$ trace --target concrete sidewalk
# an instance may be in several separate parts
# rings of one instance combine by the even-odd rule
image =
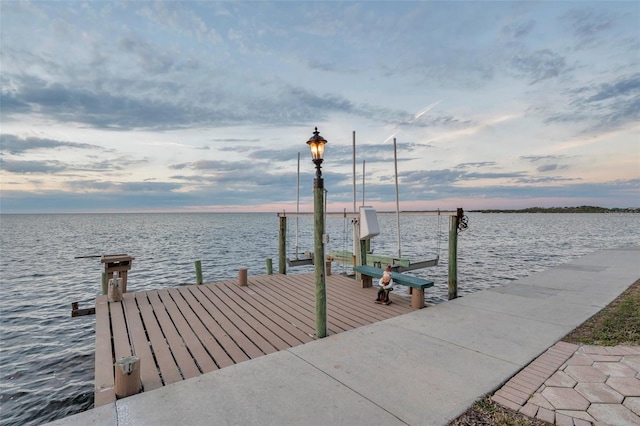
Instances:
[[[383,424],[442,425],[461,414],[480,397],[497,389],[515,374],[572,330],[609,303],[640,277],[640,248],[600,251],[501,287],[483,291],[448,302],[229,367],[188,380],[121,400],[53,423],[59,425],[201,425],[217,424],[304,425],[360,425]]]

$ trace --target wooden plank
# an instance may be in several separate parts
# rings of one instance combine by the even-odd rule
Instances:
[[[328,318],[333,318],[333,319],[349,325],[351,329],[366,325],[372,322],[364,320],[353,313],[353,304],[344,303],[341,297],[327,297],[327,306]],[[304,292],[304,294],[311,302],[315,307],[315,292]],[[302,283],[302,278],[298,276],[298,278],[294,278],[299,282]]]
[[[273,285],[274,290],[281,294],[291,294],[303,300],[314,317],[314,328],[315,326],[315,288],[313,279],[306,279],[302,276],[298,275],[292,276],[285,282],[279,282]],[[348,312],[340,312],[335,309],[335,301],[328,297],[327,309],[329,330],[329,334],[353,329],[364,324],[353,320]]]
[[[97,407],[115,402],[114,377],[114,362],[112,349],[111,336],[108,302],[106,296],[98,296],[95,303],[96,311],[95,340],[95,365],[94,394],[94,406]]]
[[[259,277],[263,282],[262,286],[257,289],[271,293],[272,298],[298,306],[304,313],[305,324],[310,330],[310,334],[315,335],[316,331],[315,308],[315,301],[314,296],[311,296],[312,289],[309,285],[299,286],[293,281],[295,276],[288,276],[286,280],[264,280],[264,276]],[[330,321],[328,334],[334,334],[354,328],[351,324],[346,325],[336,321]],[[288,289],[284,288],[283,281],[286,281],[289,285]]]
[[[202,324],[206,332],[204,342],[210,336],[221,349],[221,352],[213,349],[209,351],[214,357],[216,364],[221,368],[250,359],[247,355],[227,333],[222,329],[218,323],[196,298],[192,293],[192,286],[181,288],[180,294]]]
[[[408,301],[400,298],[396,298],[392,296],[392,300],[399,301],[398,306],[391,305],[385,306],[378,305],[373,302],[377,292],[377,288],[368,288],[364,289],[359,286],[356,281],[346,277],[336,276],[328,276],[327,281],[328,305],[330,318],[340,321],[343,319],[336,314],[347,312],[353,315],[359,316],[361,321],[365,321],[365,323],[371,323],[379,321],[383,319],[391,318],[404,313],[410,312]],[[399,306],[404,303],[406,307]],[[301,277],[298,280],[305,278]]]
[[[314,340],[313,338],[299,329],[293,326],[291,322],[286,320],[280,316],[283,313],[278,311],[270,300],[263,299],[250,288],[231,285],[219,286],[221,290],[229,294],[234,293],[237,303],[241,304],[242,308],[244,309],[261,323],[269,330],[273,330],[273,333],[286,343],[288,347],[291,347]]]
[[[140,357],[140,377],[144,391],[156,389],[163,386],[158,368],[152,354],[149,342],[146,335],[135,297],[133,293],[125,293],[123,296],[123,303],[126,316],[129,333],[133,348],[133,354]]]
[[[161,376],[164,384],[174,383],[182,380],[182,377],[163,334],[156,320],[152,307],[147,298],[147,292],[134,293],[136,299],[143,323],[151,344],[151,349],[159,367]]]
[[[220,326],[247,355],[251,359],[259,357],[265,354],[261,349],[244,334],[242,330],[227,317],[228,311],[224,306],[218,306],[204,294],[202,290],[210,286],[208,284],[195,287],[190,287],[190,291],[216,321]]]
[[[185,380],[186,379],[196,377],[200,375],[200,371],[194,360],[192,355],[187,348],[183,340],[167,312],[166,308],[159,296],[158,291],[147,291],[149,301],[153,308],[156,317],[174,358]]]
[[[113,382],[113,357],[128,356],[132,350],[146,362],[141,362],[141,380],[146,390],[229,365],[314,340],[315,328],[315,290],[313,274],[289,276],[275,275],[250,276],[248,287],[237,287],[237,280],[227,280],[219,283],[124,294],[123,302],[111,304],[111,318],[105,296],[100,296],[96,301],[96,406],[114,401]],[[378,288],[361,289],[359,283],[348,277],[333,275],[327,277],[327,295],[330,333],[336,333],[413,311],[408,299],[390,293],[395,304],[384,306],[373,303]],[[108,391],[99,392],[100,386]],[[108,368],[99,368],[100,363]]]
[[[177,329],[187,348],[195,360],[201,371],[205,373],[218,369],[212,358],[202,344],[200,340],[196,335],[179,309],[170,295],[167,289],[157,291],[167,311]]]
[[[256,329],[263,331],[260,324],[248,314],[243,316],[234,310],[235,307],[221,291],[218,286],[207,286],[201,289],[205,295],[223,311],[225,315],[234,325],[240,329],[245,336],[249,339],[265,354],[276,352],[287,347],[281,345],[275,346],[260,334]]]
[[[378,320],[381,318],[391,318],[406,313],[411,312],[409,300],[391,292],[390,297],[395,304],[382,307],[372,302],[377,294],[378,289],[376,286],[369,288],[361,288],[358,282],[347,277],[331,276],[327,278],[329,283],[328,287],[330,294],[335,295],[340,299],[348,303],[356,306],[358,311],[361,311],[367,315],[374,315]]]
[[[179,309],[186,322],[191,329],[194,335],[199,341],[213,365],[204,362],[201,366],[204,372],[211,371],[221,368],[219,361],[223,358],[225,359],[224,366],[232,365],[234,362],[206,328],[206,327],[200,319],[194,312],[193,308],[188,304],[183,296],[181,291],[184,287],[179,288],[173,288],[167,290],[173,301],[177,309]],[[188,291],[185,292],[190,294]]]
[[[278,308],[288,313],[292,316],[292,322],[305,333],[311,335],[315,335],[315,317],[311,311],[311,306],[307,303],[303,303],[296,300],[288,295],[284,297],[276,291],[270,288],[269,284],[264,282],[264,276],[253,277],[252,283],[256,284],[249,287],[252,291],[261,296],[265,300],[278,300]]]
[[[109,302],[109,308],[112,325],[115,359],[116,361],[124,357],[128,357],[132,354],[129,340],[128,331],[123,311],[122,302]]]

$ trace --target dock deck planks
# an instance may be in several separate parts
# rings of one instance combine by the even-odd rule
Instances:
[[[134,354],[140,357],[140,373],[144,392],[234,364],[315,340],[315,286],[313,274],[285,275],[248,276],[249,286],[239,287],[237,280],[123,294],[123,302],[108,302],[106,296],[99,296],[96,300],[95,407],[115,401],[114,386],[114,362],[121,357]],[[390,293],[394,304],[386,306],[373,303],[377,292],[377,288],[362,288],[359,282],[339,274],[326,277],[328,330],[329,334],[335,334],[413,311],[410,300]]]

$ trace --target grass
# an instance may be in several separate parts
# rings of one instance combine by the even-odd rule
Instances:
[[[640,344],[640,280],[638,280],[612,302],[566,336],[561,340],[571,343],[607,346],[624,345],[636,346]],[[522,414],[503,407],[492,401],[489,396],[485,396],[459,417],[448,424],[452,426],[495,426],[543,426],[549,424],[537,419],[532,419]]]
[[[605,346],[624,345],[640,345],[640,280],[638,280],[615,300],[565,337],[563,341],[574,343]]]

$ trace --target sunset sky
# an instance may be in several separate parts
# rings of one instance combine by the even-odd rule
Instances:
[[[323,172],[331,212],[353,207],[352,131],[356,132],[357,205],[362,204],[363,160],[366,204],[385,211],[395,209],[393,138],[397,140],[400,207],[405,210],[511,208],[593,205],[605,207],[640,207],[640,3],[636,1],[501,2],[285,2],[0,1],[1,213],[108,212],[292,211],[296,209],[297,157],[300,152],[300,202],[302,211],[311,211],[314,169],[306,143],[316,126],[327,142]]]

